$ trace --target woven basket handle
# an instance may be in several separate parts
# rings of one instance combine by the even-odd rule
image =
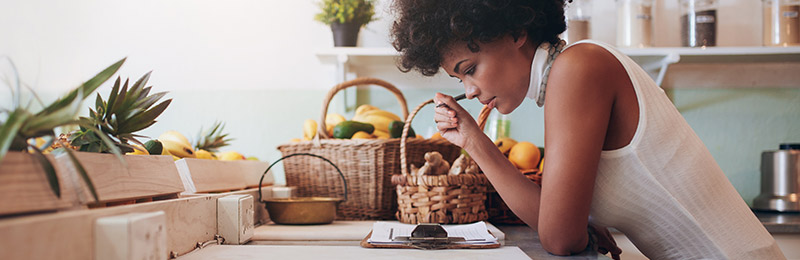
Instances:
[[[336,93],[349,87],[360,85],[371,84],[380,86],[390,91],[394,94],[401,106],[402,113],[404,118],[408,117],[408,109],[406,100],[400,90],[393,85],[383,80],[366,77],[363,77],[343,82],[333,87],[328,93],[323,103],[321,117],[318,126],[317,135],[322,139],[332,138],[327,133],[325,121],[329,104]]]
[[[411,122],[417,113],[425,106],[434,102],[435,100],[431,99],[424,102],[418,106],[413,110],[409,116],[407,116],[405,122],[401,137],[400,144],[401,173],[405,176],[409,175],[408,165],[406,155],[406,145]],[[491,109],[484,105],[481,110],[477,120],[480,129],[484,129],[486,122],[491,111]]]

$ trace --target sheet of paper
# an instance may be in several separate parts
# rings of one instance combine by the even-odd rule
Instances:
[[[485,222],[481,221],[469,224],[449,225],[441,225],[447,232],[449,237],[462,237],[467,241],[458,243],[475,244],[490,244],[497,243],[497,238],[490,234],[486,226]],[[373,224],[372,234],[368,240],[369,243],[378,244],[403,244],[403,241],[393,241],[392,239],[399,236],[410,236],[416,225],[412,224],[406,224],[391,222],[379,222]]]

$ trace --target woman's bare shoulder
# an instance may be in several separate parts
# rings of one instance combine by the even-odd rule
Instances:
[[[555,61],[552,69],[553,71],[562,70],[578,71],[587,73],[594,72],[602,73],[609,72],[606,70],[616,67],[613,65],[620,65],[620,63],[615,56],[603,47],[595,44],[587,43],[581,43],[569,47],[562,52]]]
[[[610,52],[603,47],[595,44],[587,43],[581,43],[569,47],[562,52],[553,63],[547,85],[564,83],[577,87],[605,86],[604,88],[611,87],[619,83],[616,81],[627,78],[627,74],[624,68],[618,59]]]

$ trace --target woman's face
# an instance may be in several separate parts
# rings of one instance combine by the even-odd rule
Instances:
[[[467,98],[477,98],[481,103],[497,109],[500,113],[507,114],[511,112],[521,104],[527,93],[530,79],[530,67],[536,47],[528,41],[524,35],[515,40],[509,35],[488,43],[479,43],[480,52],[470,52],[466,42],[459,42],[451,44],[444,53],[442,67],[452,77],[458,78],[464,85]]]

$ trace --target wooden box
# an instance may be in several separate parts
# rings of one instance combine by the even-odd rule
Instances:
[[[98,153],[76,152],[76,156],[90,178],[97,192],[99,201],[95,202],[87,186],[81,181],[83,187],[81,196],[87,200],[87,204],[115,202],[142,199],[155,198],[176,195],[184,190],[181,180],[172,157],[167,155],[124,155],[125,163],[121,162],[115,155]],[[67,169],[71,171],[74,176],[79,176],[68,156],[64,154],[57,157],[60,164]]]
[[[8,152],[0,163],[0,215],[7,215],[56,210],[79,206],[80,202],[76,193],[75,179],[60,165],[56,161],[52,155],[45,155],[52,164],[58,177],[61,194],[60,199],[56,196],[50,186],[46,175],[40,163],[33,155],[26,152]]]
[[[219,192],[238,190],[244,189],[250,187],[258,187],[259,181],[262,175],[269,165],[265,162],[257,161],[225,161],[189,158],[185,158],[174,162],[177,168],[183,181],[185,190],[184,194],[198,193]],[[262,185],[266,186],[274,184],[274,178],[270,172],[264,178]]]

